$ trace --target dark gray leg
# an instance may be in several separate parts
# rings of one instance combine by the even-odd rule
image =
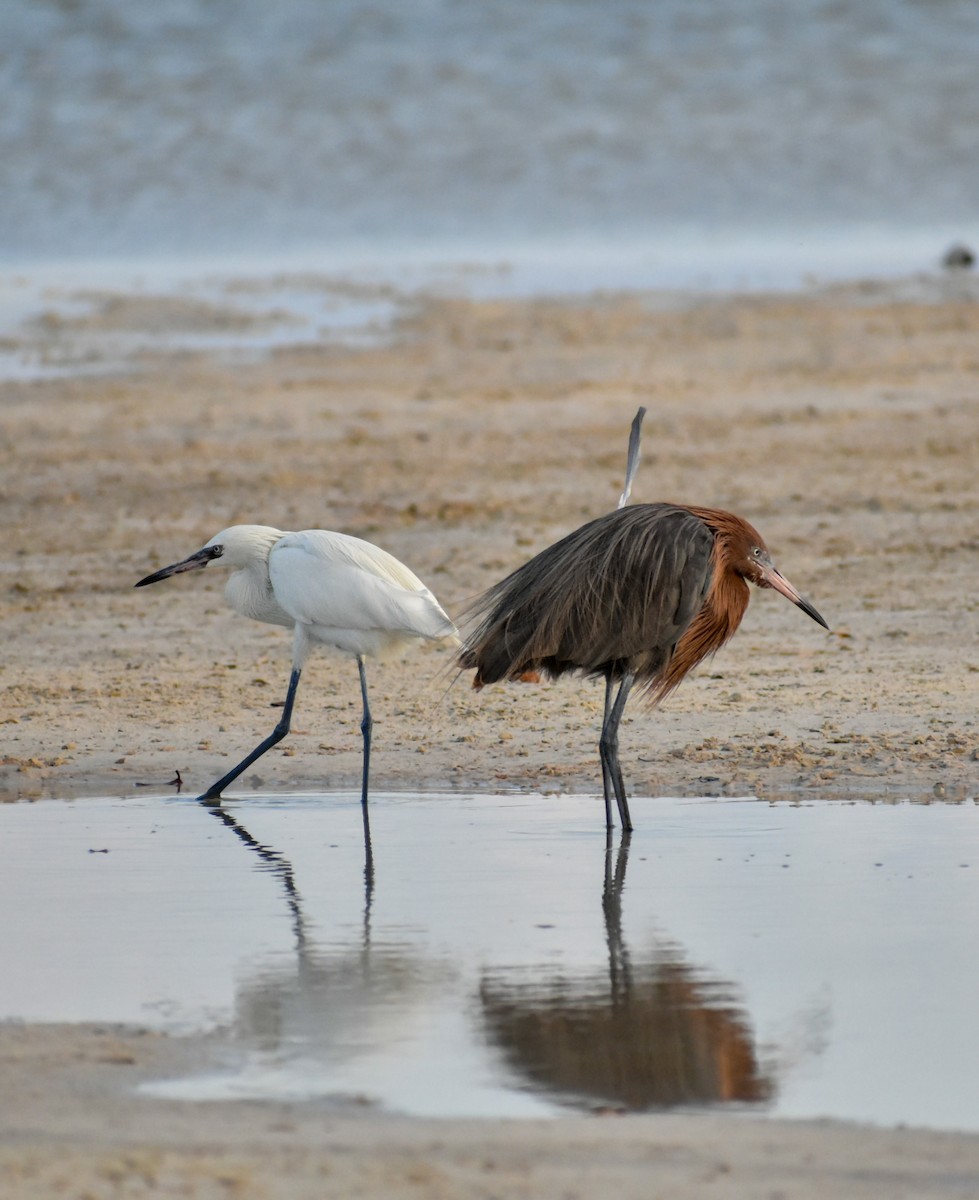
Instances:
[[[606,677],[605,688],[603,720],[599,746],[602,771],[603,789],[607,830],[611,830],[613,826],[611,803],[613,792],[613,788],[605,753],[602,748],[601,737],[604,737],[611,709],[613,686],[611,677]]]
[[[363,740],[363,761],[361,798],[365,843],[365,878],[369,893],[373,885],[373,862],[369,820],[368,798],[371,737],[373,723],[369,705],[364,656],[358,655],[357,660],[361,686],[363,713],[361,725]]]
[[[220,799],[223,789],[229,785],[255,761],[285,737],[290,730],[292,713],[301,671],[294,668],[291,675],[288,689],[281,716],[272,733],[236,766],[229,772],[216,782],[204,793],[198,797],[198,801],[210,801]]]
[[[631,834],[626,830],[622,832],[613,875],[612,864],[612,830],[607,833],[605,864],[605,876],[602,900],[609,956],[609,969],[613,1006],[628,1000],[632,981],[629,954],[622,934],[622,900]]]
[[[624,782],[618,756],[618,729],[628,697],[634,682],[634,675],[626,674],[623,678],[614,702],[604,722],[599,746],[603,764],[603,779],[606,772],[612,784],[623,830],[630,832],[633,828],[629,811]],[[610,812],[606,818],[611,825]]]
[[[371,741],[371,734],[373,723],[369,705],[364,657],[358,654],[357,659],[362,695],[363,713],[361,727],[363,742],[362,806],[366,812],[368,802],[368,788]]]

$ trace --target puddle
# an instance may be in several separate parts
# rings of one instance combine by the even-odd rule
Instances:
[[[0,1019],[133,1022],[175,1032],[229,1030],[232,1052],[218,1070],[151,1086],[155,1093],[190,1098],[355,1096],[392,1110],[425,1115],[547,1115],[572,1110],[726,1106],[773,1114],[979,1130],[977,1003],[979,996],[979,860],[976,805],[847,804],[776,805],[750,800],[635,799],[632,843],[606,849],[600,801],[587,797],[380,795],[372,800],[373,878],[368,884],[359,804],[354,794],[252,798],[215,811],[179,797],[0,805]]]
[[[134,368],[160,354],[206,354],[225,362],[242,364],[260,360],[276,350],[309,348],[326,344],[369,345],[382,341],[409,303],[408,297],[390,286],[312,274],[272,274],[259,278],[206,275],[180,279],[172,272],[158,273],[153,283],[126,277],[118,270],[95,272],[87,283],[54,285],[45,281],[45,272],[0,277],[0,380],[29,380],[81,374],[110,373]]]

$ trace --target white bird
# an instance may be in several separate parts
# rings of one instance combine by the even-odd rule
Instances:
[[[355,657],[359,670],[363,708],[361,728],[363,739],[362,803],[366,823],[372,720],[368,700],[364,658],[402,647],[417,639],[458,639],[455,626],[431,592],[404,564],[379,547],[356,537],[323,530],[287,532],[261,525],[236,525],[224,530],[187,558],[141,579],[135,586],[140,587],[217,562],[233,569],[224,594],[231,608],[246,617],[294,629],[292,671],[281,717],[272,733],[243,760],[198,798],[204,802],[219,799],[224,788],[288,733],[300,674],[314,643],[321,643]]]

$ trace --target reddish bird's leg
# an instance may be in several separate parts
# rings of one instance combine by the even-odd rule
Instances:
[[[632,673],[626,673],[623,677],[614,702],[610,707],[608,703],[612,682],[607,680],[605,714],[599,746],[603,772],[603,784],[606,808],[607,828],[612,826],[609,786],[610,782],[614,792],[623,831],[631,831],[633,827],[628,805],[623,777],[618,756],[618,729],[635,677]]]
[[[603,781],[603,789],[606,818],[606,827],[609,832],[613,827],[611,806],[612,786],[610,778],[609,769],[600,741],[600,757]],[[608,724],[612,703],[613,686],[611,677],[606,677],[605,686],[604,707],[602,729],[602,737]]]

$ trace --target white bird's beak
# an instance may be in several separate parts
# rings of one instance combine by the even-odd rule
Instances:
[[[174,575],[204,568],[211,561],[223,553],[223,549],[220,545],[202,548],[184,560],[166,567],[138,581],[134,586],[140,587],[155,583]]]

